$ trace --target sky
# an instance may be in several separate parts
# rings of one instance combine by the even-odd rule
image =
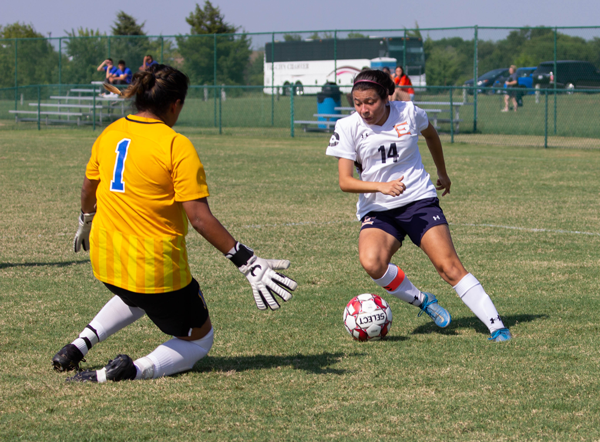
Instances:
[[[225,17],[225,21],[247,32],[290,32],[303,30],[390,29],[414,28],[416,21],[421,28],[474,26],[493,26],[510,27],[533,26],[600,26],[600,0],[508,0],[497,1],[481,0],[452,0],[380,1],[372,6],[363,0],[305,0],[301,2],[285,0],[215,0],[211,3],[219,8]],[[145,22],[144,29],[148,35],[172,35],[189,33],[190,28],[185,19],[195,8],[196,3],[204,6],[204,0],[194,1],[172,0],[168,1],[146,0],[127,0],[120,2],[80,0],[22,0],[14,1],[2,0],[0,7],[0,25],[18,22],[30,24],[40,33],[54,37],[66,36],[66,32],[80,27],[96,29],[109,34],[117,12],[121,10],[135,17],[138,23]],[[582,36],[600,36],[599,29],[585,32]]]

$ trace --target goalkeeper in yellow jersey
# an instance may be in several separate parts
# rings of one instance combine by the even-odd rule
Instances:
[[[93,145],[81,192],[81,211],[78,230],[74,240],[74,251],[89,250],[94,275],[115,295],[83,330],[75,340],[61,349],[52,359],[53,367],[59,371],[76,370],[88,351],[96,344],[145,315],[149,317],[161,331],[172,337],[149,354],[134,361],[127,355],[119,354],[101,370],[82,371],[67,380],[97,382],[157,378],[188,370],[210,351],[213,341],[213,330],[203,295],[189,268],[185,237],[189,220],[194,229],[235,264],[250,282],[257,307],[262,310],[279,308],[277,297],[287,301],[297,286],[296,282],[275,271],[289,267],[289,260],[267,260],[257,257],[251,249],[236,241],[212,214],[207,201],[209,195],[203,166],[192,143],[184,136],[172,130],[184,105],[189,82],[186,75],[170,66],[157,65],[134,75],[132,83],[122,95],[133,100],[137,113],[118,120],[106,128]],[[117,93],[122,93],[113,87],[105,86]]]

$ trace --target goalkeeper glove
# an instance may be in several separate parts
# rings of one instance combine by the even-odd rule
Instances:
[[[89,251],[89,236],[95,212],[91,213],[84,213],[82,211],[79,218],[79,227],[75,236],[73,243],[73,248],[74,252],[78,252],[82,247],[84,251]]]
[[[287,260],[269,260],[260,258],[255,255],[253,250],[238,242],[237,242],[234,248],[228,253],[224,255],[233,262],[246,277],[250,283],[256,305],[259,310],[266,310],[269,306],[273,311],[280,307],[273,294],[279,295],[285,302],[292,298],[292,294],[288,292],[297,289],[297,283],[293,280],[273,270],[280,270],[287,269],[291,263]]]

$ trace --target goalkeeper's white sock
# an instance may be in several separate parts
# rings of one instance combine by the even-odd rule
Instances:
[[[187,341],[176,338],[174,338],[160,345],[152,353],[133,362],[137,370],[136,379],[149,379],[167,376],[192,369],[194,364],[208,354],[213,344],[214,332],[212,327],[208,334],[203,338],[193,341]]]
[[[505,327],[490,297],[485,291],[480,283],[472,274],[469,273],[462,278],[458,284],[453,287],[462,300],[471,310],[488,328],[491,334],[497,330]]]
[[[408,303],[416,306],[420,306],[424,299],[423,293],[415,287],[400,268],[394,264],[390,263],[384,276],[379,279],[373,279],[374,282],[385,289],[389,293],[398,298]]]
[[[115,296],[105,304],[105,305],[89,324],[84,329],[76,340],[72,342],[82,353],[85,356],[92,346],[99,342],[104,340],[121,329],[134,322],[145,314],[144,310],[136,307],[131,307],[124,303],[119,296]]]

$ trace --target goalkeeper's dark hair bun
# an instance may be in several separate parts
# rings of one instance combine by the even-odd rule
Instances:
[[[158,64],[152,66],[145,71],[139,72],[133,75],[132,82],[130,86],[124,91],[125,98],[133,98],[134,105],[138,112],[149,111],[155,115],[160,117],[166,113],[170,105],[179,99],[183,103],[185,100],[189,84],[189,78],[182,72],[170,66],[162,64]]]

